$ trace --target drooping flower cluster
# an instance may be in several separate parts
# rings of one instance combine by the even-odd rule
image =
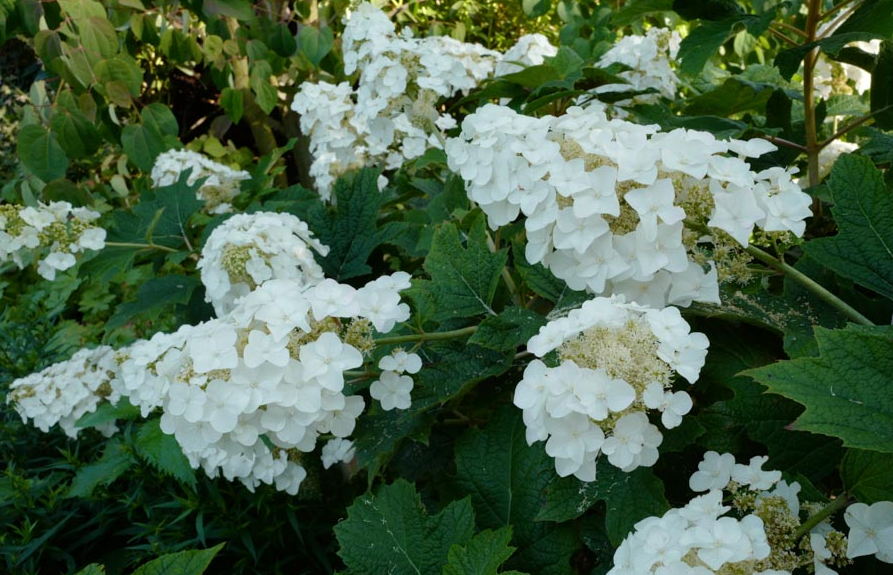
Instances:
[[[151,173],[153,186],[160,187],[175,184],[184,172],[190,171],[187,182],[190,186],[200,179],[206,180],[196,193],[197,197],[206,202],[204,209],[211,214],[221,214],[231,212],[233,208],[230,202],[239,194],[241,181],[250,179],[250,174],[245,171],[238,171],[214,161],[196,152],[184,149],[180,150],[172,149],[161,154],[157,157]]]
[[[88,250],[99,250],[105,247],[106,230],[93,225],[101,214],[83,207],[74,207],[68,202],[60,201],[26,207],[8,204],[0,204],[0,264],[12,261],[22,270],[34,257],[39,258],[37,271],[43,278],[53,281],[57,271],[64,271],[74,266],[77,261],[75,254]]]
[[[411,405],[411,398],[410,393],[414,386],[413,379],[407,374],[415,374],[419,372],[422,366],[422,359],[416,354],[397,349],[392,354],[382,358],[379,363],[379,368],[383,370],[378,379],[370,385],[370,394],[372,398],[378,400],[384,410],[388,411],[395,408],[400,409],[408,409]]]
[[[366,166],[380,166],[387,170],[397,169],[405,162],[420,157],[428,148],[442,148],[439,131],[456,127],[456,122],[451,115],[438,108],[437,104],[442,100],[473,89],[500,65],[499,73],[508,73],[518,68],[512,63],[542,63],[544,57],[556,52],[542,36],[525,37],[505,56],[476,44],[463,43],[449,37],[437,36],[414,38],[409,28],[398,34],[394,25],[381,10],[368,3],[362,3],[347,21],[342,39],[346,74],[360,73],[355,89],[347,81],[336,85],[324,82],[303,84],[293,100],[292,109],[300,114],[302,131],[310,137],[310,148],[314,159],[310,171],[323,198],[329,200],[333,183],[341,174]]]
[[[547,453],[555,459],[556,470],[560,476],[574,475],[585,482],[595,480],[596,458],[603,452],[611,464],[625,471],[654,464],[658,458],[658,447],[662,441],[662,433],[648,420],[648,410],[661,412],[661,423],[668,429],[679,425],[693,405],[686,391],[672,391],[674,376],[679,374],[691,383],[697,380],[705,359],[708,341],[702,333],[692,333],[676,307],[657,310],[627,303],[616,297],[591,299],[565,317],[548,322],[528,343],[528,350],[541,359],[556,351],[558,366],[550,367],[540,359],[532,360],[514,394],[514,404],[522,409],[528,444],[545,440]]]
[[[328,254],[328,248],[315,239],[307,224],[293,215],[268,212],[257,212],[252,214],[241,214],[231,217],[212,232],[202,249],[202,257],[198,264],[206,291],[206,298],[213,306],[218,316],[223,316],[231,311],[236,300],[252,291],[264,282],[271,279],[292,279],[300,285],[315,285],[324,279],[322,268],[315,261],[311,249],[322,256]]]
[[[410,316],[408,306],[400,302],[399,291],[409,286],[408,274],[400,272],[380,278],[359,289],[327,279],[315,285],[293,280],[271,279],[240,300],[231,314],[194,326],[185,326],[173,334],[157,334],[149,340],[136,343],[121,354],[118,385],[122,393],[141,408],[144,416],[160,406],[162,431],[174,435],[193,467],[202,467],[209,476],[238,480],[252,490],[261,483],[273,484],[280,490],[295,494],[307,472],[300,463],[305,454],[314,451],[320,436],[347,439],[365,405],[362,396],[344,394],[344,371],[360,367],[373,346],[372,329],[385,333]],[[348,443],[327,444],[324,455],[327,465],[353,455]],[[270,450],[263,437],[274,446]]]
[[[775,167],[756,173],[743,158],[757,156],[776,148],[764,140],[717,140],[710,133],[681,129],[662,133],[657,126],[643,126],[617,119],[608,120],[601,105],[594,103],[586,108],[573,107],[563,116],[527,117],[501,106],[487,105],[465,118],[460,136],[447,141],[448,166],[465,180],[468,196],[482,207],[493,230],[523,215],[527,234],[526,259],[543,264],[574,289],[584,289],[594,294],[622,294],[641,304],[660,308],[668,304],[687,306],[693,301],[718,303],[718,281],[749,280],[748,258],[737,246],[747,246],[756,226],[764,232],[803,233],[812,201],[791,179],[791,172]]]
[[[644,36],[634,35],[626,36],[619,40],[596,63],[596,67],[605,68],[616,62],[631,68],[616,74],[629,84],[611,84],[600,86],[594,90],[595,94],[609,92],[657,90],[652,94],[639,94],[628,100],[617,102],[619,106],[654,103],[661,97],[675,99],[678,79],[672,67],[682,39],[678,32],[663,28],[650,28]]]
[[[112,388],[111,383],[117,370],[114,352],[109,346],[102,346],[92,349],[80,349],[68,360],[54,364],[41,371],[16,380],[11,384],[7,399],[26,423],[30,418],[34,425],[46,433],[57,423],[69,437],[76,438],[80,430],[75,424],[84,414],[95,412],[100,403],[107,401],[114,403],[121,397],[118,391]],[[108,437],[117,430],[113,421],[96,427]]]
[[[802,542],[797,532],[809,512],[818,510],[815,504],[800,502],[800,484],[781,481],[781,472],[762,470],[767,457],[753,457],[747,465],[736,463],[733,455],[708,452],[689,482],[693,490],[706,493],[694,498],[682,508],[672,509],[663,516],[646,518],[635,525],[635,529],[615,552],[611,575],[644,575],[654,573],[698,575],[790,575],[794,569],[808,566],[817,574],[834,574],[827,564],[842,565],[847,563],[847,539],[842,533],[833,529],[827,519],[812,528]]]

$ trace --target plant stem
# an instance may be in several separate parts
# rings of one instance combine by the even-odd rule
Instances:
[[[375,340],[376,345],[384,345],[405,343],[455,339],[463,337],[473,334],[479,327],[475,325],[455,330],[443,332],[424,333],[387,337]]]
[[[768,135],[766,135],[761,137],[772,143],[787,147],[793,148],[805,153],[806,151],[806,147],[802,145],[790,141],[785,139]]]
[[[818,157],[819,151],[815,111],[814,82],[814,69],[820,49],[814,48],[804,57],[804,116],[806,143],[806,150],[808,165],[808,180],[811,188],[819,184],[819,168]],[[815,41],[820,16],[821,0],[809,0],[806,28],[805,44]]]
[[[845,507],[849,502],[849,495],[844,494],[833,500],[821,510],[807,518],[805,522],[798,528],[794,535],[794,540],[798,541],[807,534],[817,525],[827,518]]]
[[[849,123],[845,126],[837,131],[830,137],[818,144],[820,149],[825,147],[840,137],[852,130],[860,126],[866,122],[872,119],[873,115],[871,114],[867,114]]]
[[[106,242],[105,247],[120,247],[142,249],[154,249],[171,253],[178,253],[177,249],[172,248],[151,243],[143,244],[139,243],[117,242]]]
[[[787,263],[752,245],[748,245],[745,249],[750,255],[782,273],[805,288],[813,293],[823,301],[847,317],[855,323],[867,326],[874,326],[873,322],[809,277]]]
[[[827,11],[820,15],[820,20],[823,20],[832,14],[847,6],[849,4],[855,1],[861,3],[862,0],[845,0],[834,6]]]

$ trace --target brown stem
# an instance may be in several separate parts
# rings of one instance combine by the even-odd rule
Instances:
[[[811,187],[818,185],[819,181],[819,167],[818,158],[819,150],[815,112],[814,83],[814,69],[820,49],[816,48],[808,53],[804,60],[804,103],[806,150],[808,165],[808,180]],[[809,0],[808,12],[806,26],[806,43],[812,43],[816,38],[816,33],[819,21],[821,0]]]
[[[800,144],[781,138],[767,135],[762,138],[772,143],[787,147],[793,148],[805,153],[806,151],[806,147]]]
[[[873,115],[870,113],[851,122],[836,132],[830,137],[818,144],[820,149],[821,149],[827,146],[840,137],[872,119]]]

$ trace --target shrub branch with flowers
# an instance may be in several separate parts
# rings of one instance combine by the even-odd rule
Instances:
[[[125,573],[166,567],[179,572],[408,574],[817,575],[893,572],[893,224],[888,172],[893,125],[893,2],[886,0],[767,2],[523,2],[512,8],[492,2],[377,4],[332,2],[262,5],[240,0],[175,4],[82,0],[36,3],[0,4],[0,43],[15,37],[40,72],[23,84],[31,99],[14,99],[17,161],[0,198],[0,382],[3,392],[0,557],[7,573]],[[478,20],[500,8],[521,31]]]

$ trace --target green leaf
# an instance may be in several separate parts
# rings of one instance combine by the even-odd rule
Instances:
[[[95,411],[83,415],[75,423],[76,427],[82,428],[95,427],[106,423],[115,421],[119,419],[124,420],[136,420],[140,415],[140,409],[132,405],[129,401],[127,397],[122,397],[117,404],[112,404],[108,402],[101,403]]]
[[[412,485],[404,480],[398,480],[391,485],[382,487],[375,496],[368,494],[358,498],[347,510],[348,517],[333,528],[340,546],[338,554],[343,560],[351,575],[398,573],[425,575],[440,575],[447,560],[448,552],[453,544],[463,544],[471,539],[474,529],[474,514],[469,500],[454,501],[436,515],[428,515]]]
[[[708,115],[729,116],[747,111],[764,111],[766,104],[776,88],[770,84],[750,82],[737,77],[733,77],[728,79],[718,88],[689,99],[685,110],[685,114],[698,115]]]
[[[513,262],[515,269],[521,276],[526,286],[539,295],[554,303],[558,302],[567,292],[572,292],[563,280],[559,279],[541,264],[532,264],[527,261],[524,254],[524,244],[520,241],[515,241],[512,246]]]
[[[859,501],[870,505],[875,502],[893,500],[893,454],[851,449],[845,455],[841,464],[841,478],[844,488]]]
[[[245,22],[252,21],[255,17],[253,6],[251,2],[247,0],[206,0],[201,3],[203,13],[209,17],[214,18],[222,16],[234,18],[240,21]]]
[[[893,43],[886,41],[881,44],[881,48],[871,79],[870,102],[870,108],[875,127],[882,129],[893,129]]]
[[[136,243],[149,242],[171,248],[179,248],[185,245],[188,240],[190,227],[187,222],[205,203],[195,196],[202,182],[198,181],[192,185],[186,184],[189,173],[183,173],[175,184],[143,192],[139,202],[133,209],[133,213],[119,211],[113,212],[117,230],[109,233],[109,241]]]
[[[616,548],[632,529],[635,523],[649,516],[660,516],[670,508],[664,493],[664,486],[650,468],[639,468],[629,472],[624,472],[609,464],[603,457],[598,464],[595,482],[582,482],[572,477],[558,479],[548,486],[546,502],[536,519],[540,521],[567,521],[579,517],[598,501],[603,500],[606,504],[606,529],[611,542]]]
[[[484,429],[469,429],[457,440],[455,449],[456,469],[455,482],[461,493],[470,493],[475,510],[478,527],[482,529],[497,529],[507,526],[513,526],[513,545],[519,549],[509,562],[509,567],[542,575],[572,574],[570,558],[579,545],[571,525],[536,520],[541,508],[543,490],[556,478],[553,459],[546,454],[542,444],[528,445],[525,436],[525,428],[520,411],[512,406],[506,406],[494,413]]]
[[[882,172],[876,169],[870,159],[851,155],[844,155],[839,158],[832,169],[828,185],[834,204],[831,209],[840,230],[835,237],[817,239],[806,243],[804,249],[809,255],[841,276],[848,278],[888,298],[893,300],[893,220],[889,216],[893,211],[893,198],[885,185]]]
[[[138,97],[142,89],[143,75],[142,71],[134,59],[125,55],[118,55],[108,59],[100,60],[94,67],[94,72],[98,80],[108,85],[109,84],[119,83],[126,86],[131,96]]]
[[[133,457],[119,438],[113,438],[107,442],[102,455],[98,461],[85,465],[78,470],[66,494],[67,498],[77,497],[82,498],[89,497],[95,489],[101,485],[109,485],[128,470],[134,463]]]
[[[834,330],[819,328],[815,330],[820,356],[816,358],[801,358],[780,362],[761,368],[748,370],[745,374],[768,386],[771,392],[785,396],[806,406],[806,411],[793,423],[792,428],[841,438],[847,447],[889,452],[893,452],[893,390],[890,386],[890,375],[893,371],[893,348],[889,345],[893,330],[890,326],[868,327],[850,325],[846,329]]]
[[[152,170],[156,157],[166,150],[167,146],[161,134],[155,129],[139,124],[132,124],[124,127],[121,134],[121,144],[128,157],[136,167],[145,172]]]
[[[419,281],[418,285],[423,286],[433,297],[435,306],[434,319],[438,321],[451,318],[468,317],[485,313],[496,315],[490,305],[495,294],[500,274],[507,261],[507,251],[502,249],[492,254],[488,248],[484,217],[480,216],[475,220],[468,234],[466,247],[462,246],[458,230],[453,223],[444,223],[436,229],[430,253],[424,263],[424,267],[431,277],[431,281]]]
[[[134,571],[131,575],[199,575],[203,574],[215,556],[223,547],[226,543],[221,543],[212,548],[203,550],[193,550],[167,554],[162,556],[143,565]]]
[[[514,350],[521,345],[525,345],[528,340],[535,335],[546,322],[544,317],[532,311],[518,307],[512,307],[506,309],[497,316],[486,316],[468,342],[487,348],[500,351]]]
[[[454,544],[449,551],[447,564],[443,570],[443,575],[497,575],[499,567],[511,556],[515,548],[508,545],[513,534],[510,525],[496,530],[484,530],[477,534],[464,546]]]
[[[86,119],[81,113],[57,106],[51,120],[52,129],[59,144],[68,157],[77,159],[86,157],[94,153],[102,142],[102,137],[94,124]]]
[[[79,571],[74,575],[105,575],[105,569],[103,565],[99,564],[91,564]]]
[[[221,91],[220,104],[229,118],[237,125],[244,114],[244,96],[242,92],[236,89],[227,87]]]
[[[673,10],[673,0],[633,0],[628,2],[621,8],[613,13],[611,23],[618,27],[622,27],[634,23],[642,17],[655,12],[663,12]]]
[[[109,319],[106,325],[107,331],[121,327],[137,315],[152,311],[160,311],[170,305],[188,303],[194,291],[200,284],[200,280],[194,276],[173,274],[157,278],[153,278],[141,285],[136,295],[136,300],[131,302],[124,302],[118,305],[113,316]]]
[[[40,179],[47,182],[63,177],[68,167],[68,158],[65,152],[56,139],[55,135],[42,126],[34,124],[23,126],[19,129],[17,141],[17,154],[23,166]]]
[[[681,61],[680,69],[687,74],[697,77],[707,62],[730,37],[745,29],[753,36],[758,36],[764,32],[772,21],[775,12],[768,12],[761,16],[748,15],[742,14],[725,17],[721,19],[703,22],[681,42],[677,58]]]
[[[270,79],[273,74],[271,64],[265,60],[260,60],[253,63],[251,67],[250,78],[250,86],[252,91],[255,95],[255,99],[258,105],[265,114],[269,114],[275,107],[277,103],[278,97],[276,88],[270,83]]]
[[[720,20],[726,18],[742,15],[744,11],[738,3],[734,0],[674,0],[672,3],[672,10],[687,20],[703,19],[704,20]]]
[[[160,419],[156,418],[148,421],[140,426],[134,445],[137,454],[164,474],[171,476],[181,482],[194,488],[196,483],[195,472],[190,465],[188,460],[174,437],[166,434],[160,429]]]
[[[530,18],[536,18],[547,14],[551,8],[552,0],[521,0],[522,8],[525,15]]]
[[[766,468],[783,469],[791,473],[801,473],[815,481],[822,480],[834,471],[842,455],[840,442],[820,435],[789,429],[791,422],[803,412],[802,406],[783,397],[766,392],[766,388],[740,373],[744,370],[764,366],[775,360],[777,351],[765,341],[757,343],[756,339],[766,332],[726,324],[709,332],[711,349],[696,388],[709,397],[722,398],[701,412],[697,421],[707,429],[697,442],[705,449],[739,452],[756,441],[766,446],[770,458]],[[729,391],[734,395],[727,399]]]
[[[301,28],[298,36],[298,40],[301,50],[308,58],[314,67],[318,67],[323,58],[330,52],[334,44],[334,35],[332,29],[328,27],[320,29],[313,26],[306,25]]]
[[[84,19],[75,19],[74,23],[77,29],[77,34],[73,35],[91,57],[107,58],[114,56],[118,51],[118,38],[114,27],[104,14],[100,16],[95,16]]]
[[[371,269],[366,263],[369,256],[379,242],[376,226],[377,215],[382,201],[382,196],[377,187],[377,180],[380,172],[372,169],[365,169],[341,178],[334,185],[335,204],[329,207],[319,204],[313,205],[307,214],[307,222],[319,240],[330,248],[329,253],[320,263],[327,276],[340,281],[369,273]]]
[[[140,113],[141,119],[144,125],[154,128],[163,136],[177,137],[179,130],[178,123],[175,116],[169,107],[159,102],[154,102],[144,107]]]

